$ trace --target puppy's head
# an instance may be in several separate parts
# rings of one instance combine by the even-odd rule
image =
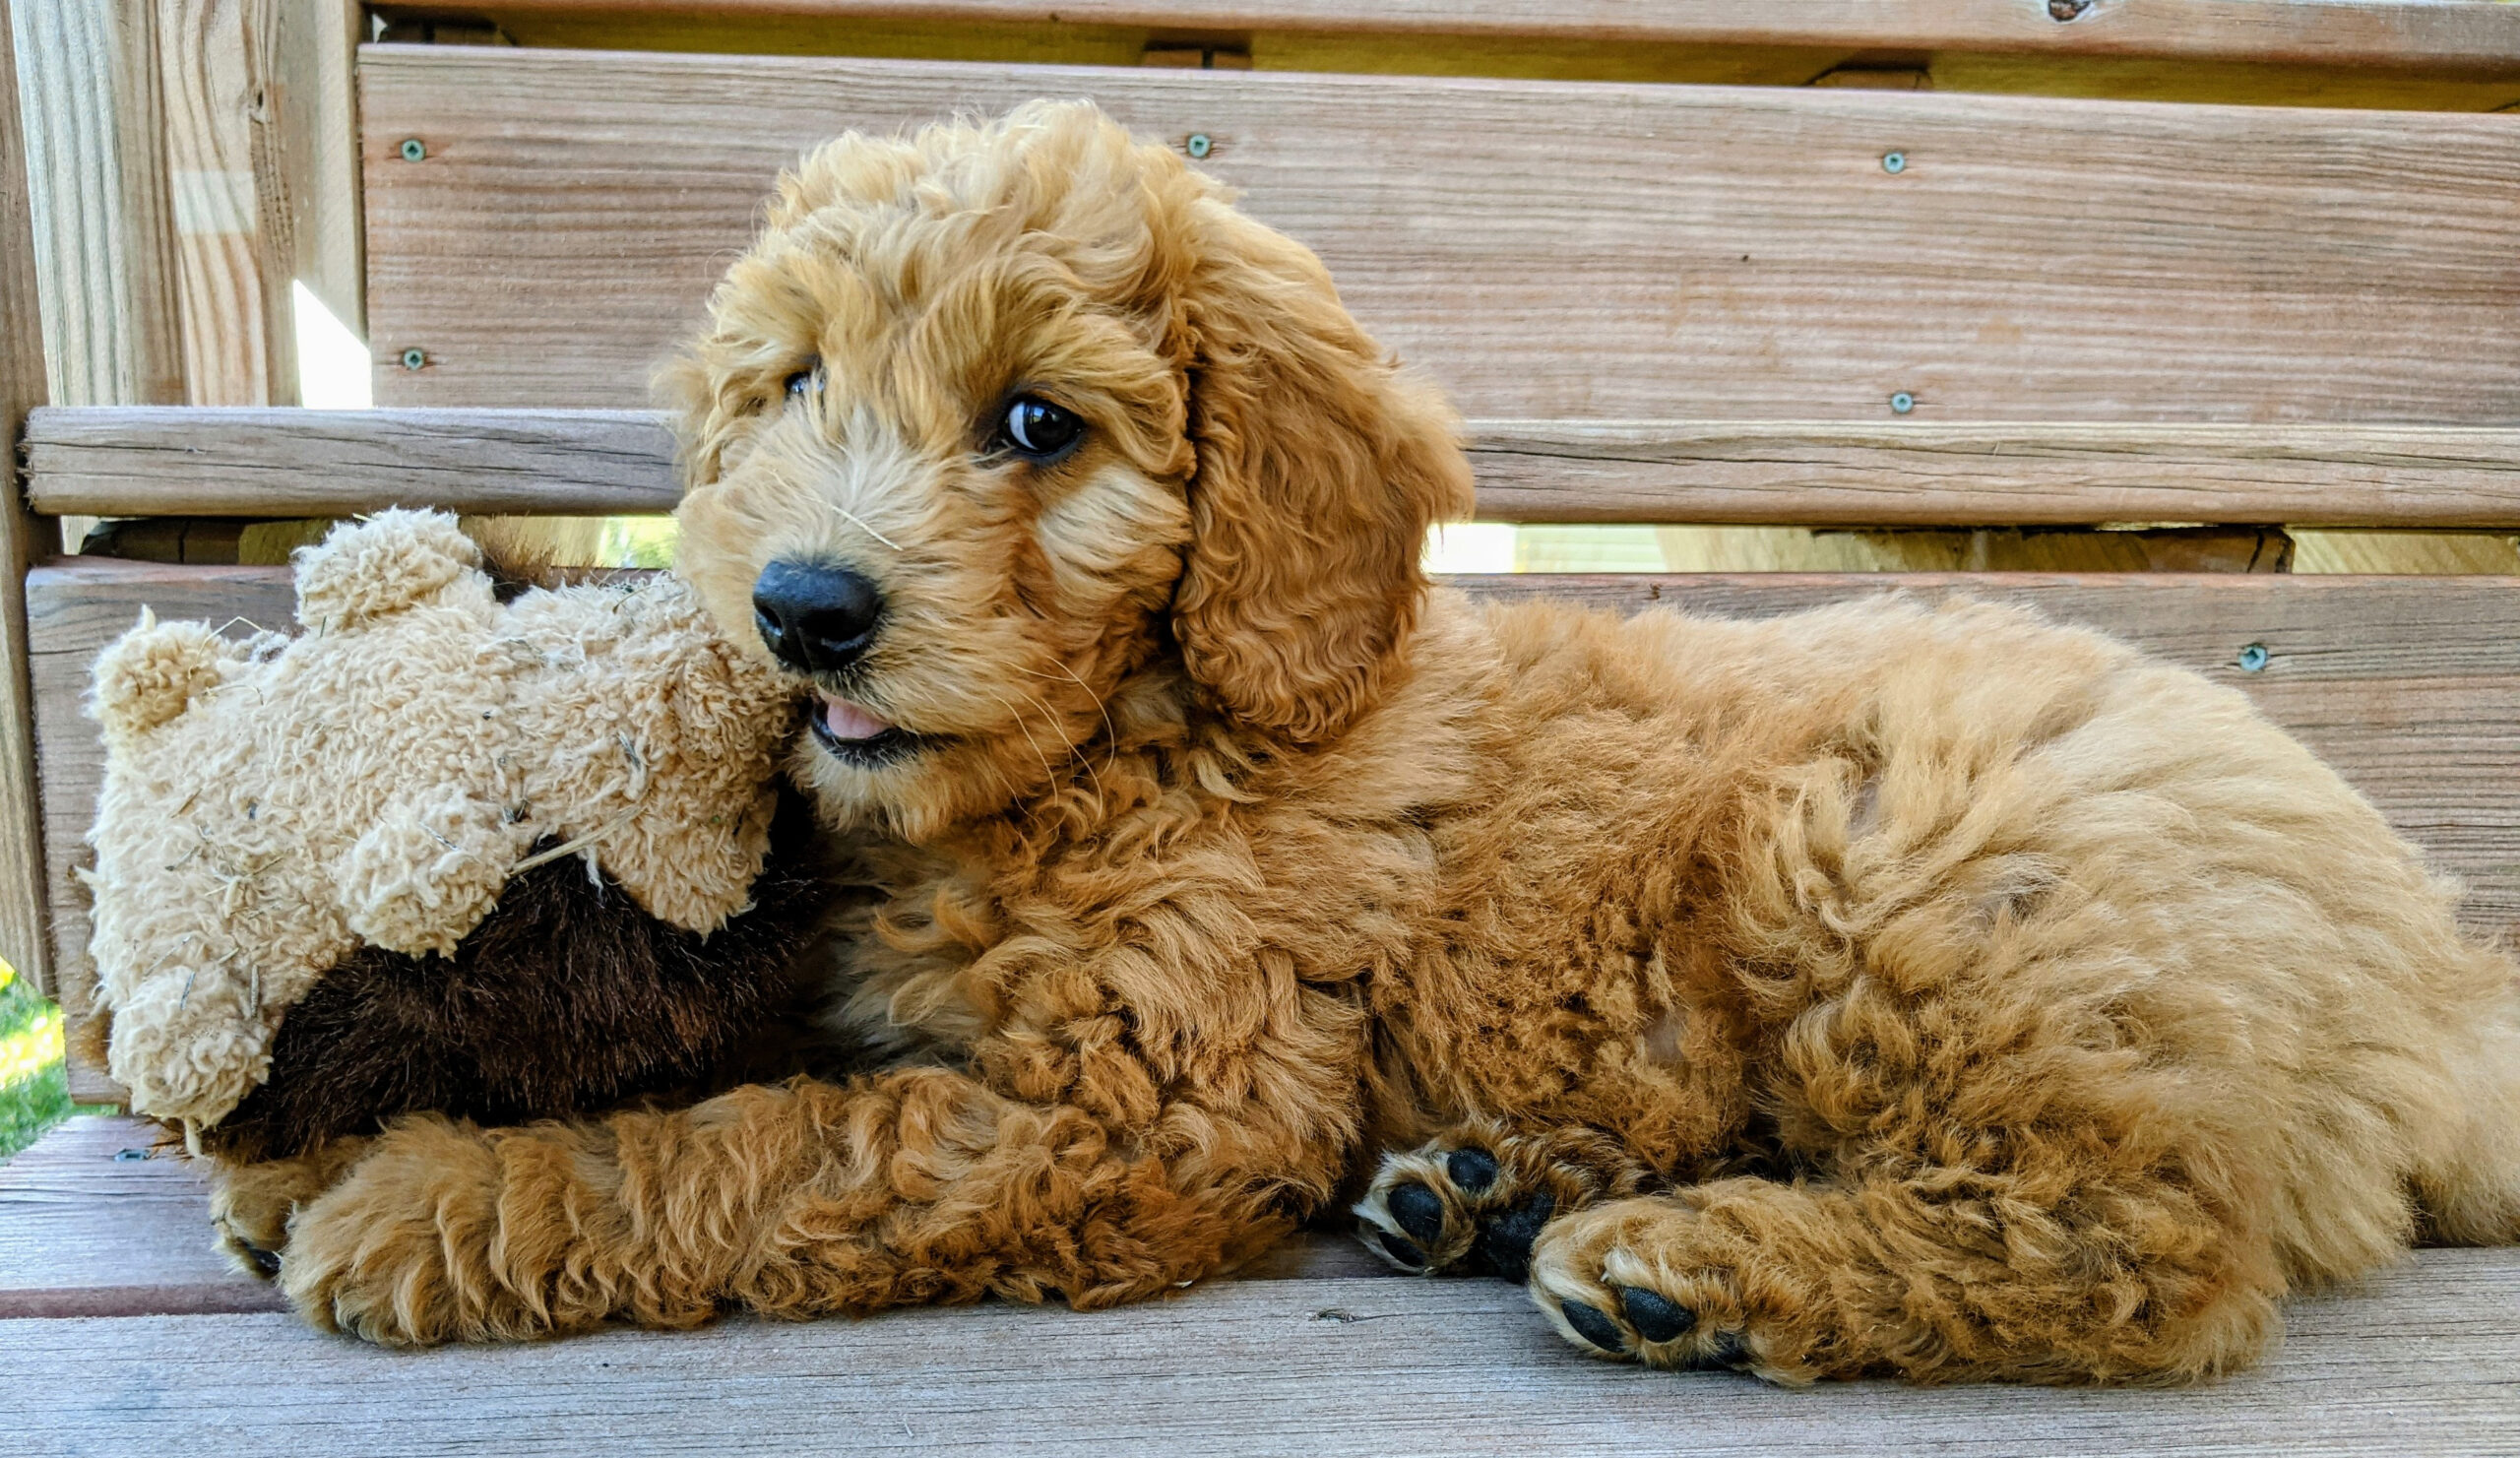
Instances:
[[[1307,249],[1233,211],[1219,186],[1082,104],[1034,103],[988,126],[933,126],[903,142],[844,136],[781,181],[764,235],[716,292],[712,328],[663,377],[679,405],[687,479],[680,566],[724,625],[812,686],[812,724],[798,769],[830,812],[922,838],[1066,779],[1081,746],[1110,729],[1110,696],[1136,673],[1171,669],[1199,710],[1285,744],[1332,737],[1375,697],[1415,617],[1426,527],[1469,506],[1469,476],[1448,407],[1399,371],[1342,309],[1327,274]]]

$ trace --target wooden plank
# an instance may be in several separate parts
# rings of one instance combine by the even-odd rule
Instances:
[[[365,11],[359,0],[267,0],[274,5],[267,82],[273,140],[272,169],[287,217],[293,276],[352,332],[363,330],[364,292],[354,64],[355,45],[365,35]]]
[[[29,476],[36,500],[118,501],[107,515],[347,516],[393,504],[481,514],[619,515],[668,512],[679,498],[671,436],[661,415],[647,412],[179,410],[152,411],[41,411],[29,422]]]
[[[2520,511],[2520,431],[2499,428],[2121,423],[1926,423],[1908,425],[1812,422],[1473,421],[1481,519],[1540,522],[1668,522],[1835,526],[2061,525],[2163,521],[2455,527],[2511,526]]]
[[[0,1318],[185,1314],[284,1309],[274,1288],[237,1270],[216,1249],[204,1185],[181,1148],[152,1122],[118,1117],[85,1116],[70,1119],[0,1168]]]
[[[195,405],[259,405],[295,401],[296,371],[289,288],[294,248],[291,218],[282,194],[273,99],[275,0],[156,0],[167,175],[171,192],[187,401]]]
[[[1831,422],[1621,422],[1476,420],[1467,429],[1483,520],[1917,527],[2166,521],[2485,528],[2520,526],[2520,428],[2100,424],[1857,425]],[[346,515],[391,503],[474,513],[629,514],[670,510],[678,491],[664,417],[642,412],[391,410],[356,412],[46,409],[32,415],[27,436],[31,494],[38,509],[61,514],[295,516]]]
[[[26,156],[36,220],[33,247],[46,337],[49,398],[66,405],[171,404],[184,400],[183,368],[158,100],[155,9],[113,0],[55,0],[12,7],[25,97]]]
[[[773,174],[806,147],[848,126],[886,130],[1044,95],[1091,95],[1144,136],[1213,140],[1204,166],[1242,189],[1250,210],[1316,246],[1378,337],[1449,386],[1466,414],[1501,418],[2121,421],[2505,425],[2520,414],[2520,339],[2506,325],[2520,278],[2520,157],[2507,116],[2139,104],[1814,89],[1662,88],[1462,80],[380,46],[361,51],[371,320],[380,405],[637,406],[651,365],[696,323],[708,288],[748,236]]]
[[[1495,1280],[1384,1278],[1205,1283],[1171,1300],[1091,1313],[992,1303],[786,1325],[734,1320],[695,1333],[611,1331],[550,1344],[399,1353],[321,1335],[286,1315],[0,1322],[0,1346],[22,1430],[44,1433],[47,1454],[396,1452],[792,1454],[800,1432],[845,1434],[850,1451],[1109,1455],[1489,1453],[1895,1454],[2461,1455],[2512,1452],[2511,1416],[2520,1398],[2520,1252],[2436,1249],[2346,1295],[2292,1302],[2287,1340],[2254,1372],[2186,1390],[1908,1387],[1869,1381],[1788,1391],[1732,1374],[1670,1374],[1597,1361],[1569,1349],[1517,1287]]]
[[[1670,43],[1800,45],[1848,49],[2022,51],[2079,55],[2146,55],[2520,72],[2520,17],[2488,3],[2378,3],[2374,0],[717,0],[712,10],[736,16],[914,19],[962,23],[1055,23],[1215,32],[1292,31],[1498,35]],[[507,0],[491,8],[526,13],[602,12],[624,16],[690,10],[689,0]]]
[[[1555,32],[1491,32],[1267,31],[1198,33],[1172,29],[861,15],[782,15],[757,10],[519,11],[500,4],[490,11],[500,34],[523,46],[1107,65],[1145,64],[1148,45],[1247,46],[1250,67],[1259,70],[1702,85],[1799,86],[1854,72],[1925,74],[1931,83],[1894,89],[2019,93],[2139,99],[2488,112],[2520,100],[2520,74],[2151,55],[2102,55],[2055,50],[2022,52],[1863,50],[1832,41],[1784,45],[1592,38]]]
[[[35,694],[31,682],[26,572],[36,556],[58,541],[58,525],[27,508],[16,455],[27,412],[46,400],[45,356],[32,237],[33,212],[18,102],[14,6],[0,0],[0,957],[47,992],[54,984],[45,910],[44,854],[33,729]]]

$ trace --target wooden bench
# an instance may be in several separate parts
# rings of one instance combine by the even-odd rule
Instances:
[[[57,405],[46,408],[15,103],[0,112],[0,428],[23,441],[25,485],[1,520],[0,837],[0,954],[87,1016],[77,867],[100,756],[77,704],[90,659],[146,604],[164,615],[281,626],[289,611],[284,568],[58,555],[61,517],[249,520],[340,517],[393,502],[542,517],[657,514],[673,502],[669,438],[644,405],[645,370],[690,324],[779,165],[843,127],[890,128],[1040,95],[1086,95],[1247,191],[1248,207],[1317,247],[1359,315],[1462,403],[1487,522],[1751,529],[1857,533],[1887,562],[2185,566],[2193,571],[1531,573],[1464,579],[1474,590],[1767,614],[1891,587],[2030,601],[2244,687],[2470,886],[2467,919],[2488,935],[2520,930],[2520,577],[2289,574],[2290,533],[2520,529],[2520,5],[2208,0],[756,0],[702,18],[647,0],[530,0],[462,22],[384,16],[388,40],[349,51],[357,6],[153,4],[156,74],[204,86],[113,91],[104,120],[49,132]],[[2428,1251],[2364,1290],[2296,1302],[2288,1345],[2261,1371],[2202,1393],[1918,1391],[1864,1384],[1802,1394],[1606,1366],[1568,1353],[1505,1285],[1391,1278],[1336,1234],[1305,1236],[1256,1273],[1104,1315],[993,1307],[408,1357],[316,1336],[212,1256],[195,1176],[144,1123],[90,1117],[0,1168],[0,1372],[45,1452],[333,1447],[753,1450],[810,1431],[864,1446],[1389,1453],[1443,1448],[1888,1448],[2470,1450],[2503,1443],[2520,1399],[2520,1251]],[[188,330],[175,389],[97,386],[164,376],[166,320],[65,308],[62,158],[198,91],[211,120],[115,175],[195,174],[167,285]],[[280,280],[295,277],[368,332],[379,410],[291,409]],[[79,51],[19,7],[46,77]],[[240,150],[218,95],[264,100]],[[1664,533],[1670,559],[1725,561],[1703,536]],[[99,1104],[119,1093],[84,1064],[73,1087]],[[100,270],[98,300],[149,293]]]

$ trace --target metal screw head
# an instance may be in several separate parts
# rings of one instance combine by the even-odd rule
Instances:
[[[1902,173],[1906,169],[1907,161],[1904,152],[1892,151],[1883,156],[1881,163],[1885,171],[1892,174]]]
[[[1915,407],[1915,399],[1911,393],[1903,391],[1895,393],[1890,397],[1889,404],[1894,413],[1903,414],[1911,413]]]
[[[1206,158],[1213,151],[1213,142],[1210,136],[1204,133],[1193,133],[1186,139],[1185,150],[1191,158]]]
[[[400,144],[399,154],[405,161],[414,162],[424,159],[428,153],[425,146],[418,138],[407,138]]]
[[[408,370],[416,371],[424,367],[427,362],[427,356],[424,350],[418,348],[410,348],[403,351],[400,357],[402,365]]]
[[[2236,663],[2241,671],[2251,673],[2262,671],[2268,666],[2269,652],[2262,643],[2251,643],[2242,647],[2238,653]]]

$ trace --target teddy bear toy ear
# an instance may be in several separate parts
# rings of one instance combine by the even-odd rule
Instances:
[[[479,547],[459,531],[455,517],[436,512],[389,508],[353,525],[335,529],[321,543],[299,549],[291,558],[295,569],[298,620],[312,633],[353,631],[397,612],[427,603],[463,600],[485,613],[493,604]]]
[[[180,717],[196,698],[222,683],[227,666],[244,662],[249,653],[247,646],[222,638],[201,622],[157,623],[153,613],[144,607],[137,624],[101,653],[93,669],[87,713],[98,723],[108,747],[123,747],[141,734]]]

